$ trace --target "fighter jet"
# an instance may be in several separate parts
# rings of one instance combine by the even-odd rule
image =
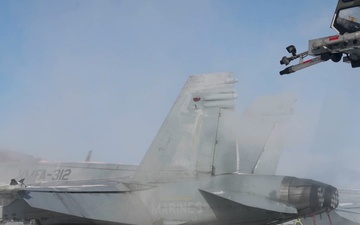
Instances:
[[[353,68],[360,67],[360,0],[339,0],[330,26],[338,33],[335,35],[309,40],[308,45],[308,50],[298,54],[295,45],[289,45],[286,49],[292,55],[288,57],[284,56],[280,61],[280,64],[287,66],[292,61],[299,58],[299,63],[288,67],[281,71],[280,70],[280,75],[286,75],[297,71],[331,59],[334,62],[339,62],[343,58],[343,62],[350,63]],[[306,56],[312,56],[312,58],[305,60]]]
[[[254,104],[259,113],[250,108],[243,118],[253,122],[262,117],[264,124],[264,132],[256,140],[247,129],[245,121],[238,134],[243,134],[243,142],[238,144],[233,120],[236,95],[234,87],[236,80],[232,73],[217,73],[193,76],[189,78],[139,166],[130,178],[77,180],[57,180],[52,182],[36,183],[17,190],[16,200],[3,207],[2,217],[4,221],[34,221],[38,224],[155,224],[250,224],[276,224],[300,217],[312,215],[333,210],[338,206],[338,191],[333,186],[309,179],[274,175],[274,168],[273,164],[277,159],[269,157],[268,152],[277,152],[278,142],[283,126],[283,118],[288,116],[290,103],[283,105],[276,105],[275,114],[265,114]],[[262,127],[258,127],[256,131],[262,131]]]

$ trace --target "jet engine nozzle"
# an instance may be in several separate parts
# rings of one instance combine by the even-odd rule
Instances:
[[[325,206],[328,210],[332,210],[336,208],[339,204],[339,197],[338,190],[332,186],[328,185],[325,189],[324,204],[324,208]]]
[[[306,215],[313,213],[318,213],[335,209],[339,205],[338,194],[337,189],[329,185],[316,181],[308,179],[301,179],[293,177],[284,177],[281,185],[280,196],[281,201],[285,203],[293,205],[298,210],[299,214]]]

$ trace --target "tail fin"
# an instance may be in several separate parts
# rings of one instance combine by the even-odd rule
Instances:
[[[236,96],[234,88],[235,78],[232,73],[215,73],[194,76],[190,76],[179,96],[151,145],[133,177],[133,181],[144,182],[163,182],[175,180],[187,179],[214,173],[215,152],[217,143],[217,131],[219,127],[219,119],[221,111],[232,111],[234,107],[234,100]]]
[[[258,99],[240,118],[240,125],[238,129],[239,133],[238,139],[238,146],[240,158],[238,167],[238,172],[243,173],[248,173],[268,175],[274,175],[276,171],[283,145],[285,134],[286,123],[291,115],[293,114],[293,106],[296,101],[295,96],[285,95],[280,95],[276,96],[265,96]]]

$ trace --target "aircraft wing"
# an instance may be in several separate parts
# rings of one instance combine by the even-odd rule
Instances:
[[[34,209],[42,211],[44,213],[50,213],[53,217],[60,216],[75,217],[86,220],[114,222],[144,224],[150,222],[150,216],[141,201],[134,195],[130,192],[137,190],[142,190],[150,188],[152,186],[138,185],[132,185],[112,180],[91,180],[87,181],[74,181],[46,183],[35,186],[29,186],[18,191],[19,197],[27,203],[28,210],[24,210],[28,213],[33,211]],[[9,219],[18,212],[19,205],[25,205],[20,203],[20,199],[9,204],[3,214],[4,219]]]
[[[237,140],[238,144],[239,158],[238,172],[243,173],[247,173],[269,175],[275,175],[283,145],[286,128],[286,123],[291,115],[293,114],[293,107],[296,101],[295,97],[291,95],[278,95],[276,96],[266,96],[258,98],[252,106],[240,117],[240,121],[238,127],[239,133]]]

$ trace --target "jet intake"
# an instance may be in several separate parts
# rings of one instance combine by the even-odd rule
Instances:
[[[280,199],[283,203],[293,205],[297,209],[299,214],[304,215],[308,215],[314,213],[319,213],[332,210],[338,206],[339,202],[338,193],[337,189],[332,186],[323,183],[308,179],[301,179],[293,177],[284,177],[281,185],[280,192]]]

